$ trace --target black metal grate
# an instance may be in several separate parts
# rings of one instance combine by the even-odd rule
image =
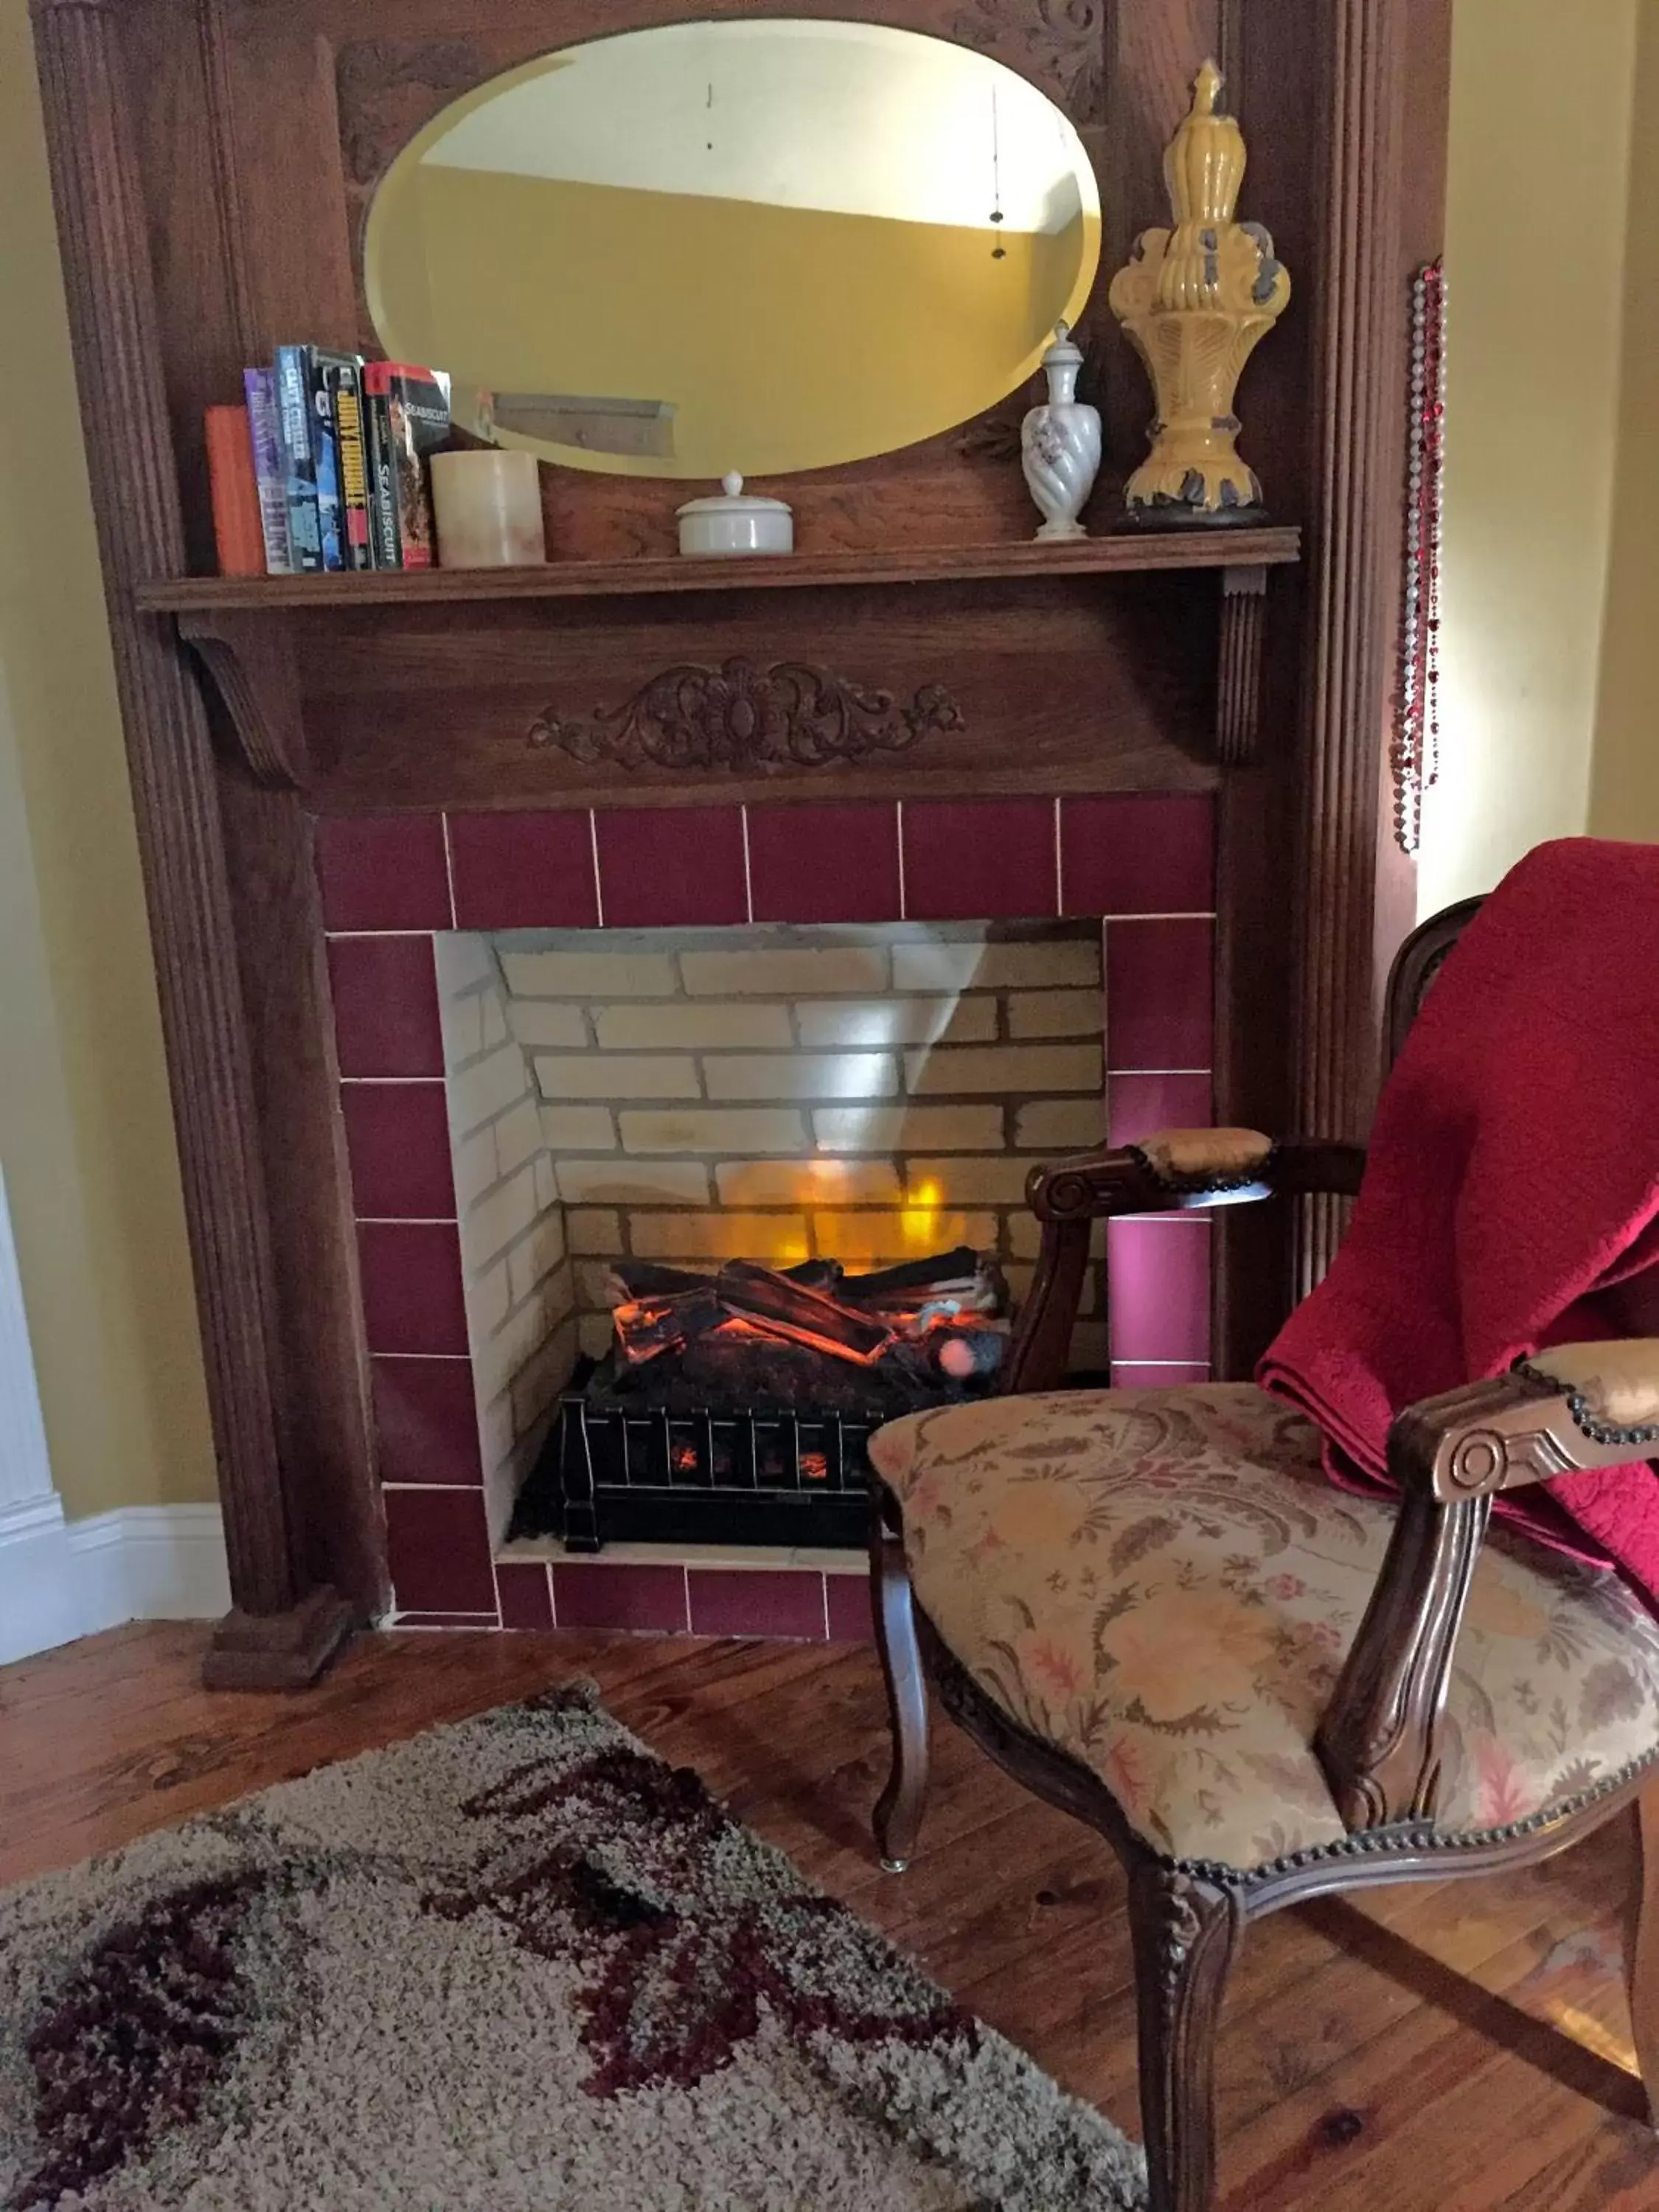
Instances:
[[[607,1541],[728,1541],[773,1545],[858,1546],[865,1540],[868,1490],[867,1439],[882,1418],[758,1409],[682,1414],[658,1407],[629,1413],[574,1395],[563,1398],[542,1466],[526,1492],[539,1491],[557,1516],[555,1529],[572,1553],[595,1553]]]

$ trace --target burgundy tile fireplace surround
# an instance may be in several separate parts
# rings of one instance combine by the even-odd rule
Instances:
[[[706,927],[748,925],[1097,918],[1104,931],[1107,1125],[1112,1141],[1129,1141],[1161,1124],[1203,1122],[1211,1105],[1213,896],[1212,804],[1207,793],[1092,797],[331,817],[319,823],[318,854],[392,1580],[400,1626],[532,1628],[559,1625],[842,1639],[870,1632],[863,1577],[811,1565],[738,1566],[619,1559],[492,1559],[472,1389],[433,942],[435,931]],[[1113,1224],[1109,1327],[1114,1381],[1156,1387],[1209,1373],[1209,1234],[1201,1216]]]

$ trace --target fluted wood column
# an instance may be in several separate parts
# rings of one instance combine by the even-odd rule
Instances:
[[[1298,919],[1295,1006],[1295,1123],[1297,1130],[1339,1139],[1363,1136],[1375,1086],[1377,1048],[1371,1015],[1379,751],[1387,714],[1393,624],[1383,556],[1400,498],[1398,457],[1405,386],[1399,211],[1407,0],[1328,0],[1329,58],[1322,73],[1331,102],[1322,203],[1327,211],[1318,289],[1316,384],[1320,411],[1309,551],[1310,641],[1297,843]],[[1307,1200],[1296,1233],[1294,1295],[1304,1296],[1329,1265],[1346,1217],[1346,1200]]]
[[[276,1393],[280,1386],[270,1253],[251,1075],[210,735],[202,699],[167,624],[135,611],[133,587],[185,567],[175,465],[165,403],[148,237],[120,64],[116,0],[33,0],[32,8],[85,437],[151,927],[198,1294],[235,1611],[220,1630],[209,1679],[249,1686],[307,1680],[337,1645],[348,1611],[331,1589],[304,1588],[279,1450]]]

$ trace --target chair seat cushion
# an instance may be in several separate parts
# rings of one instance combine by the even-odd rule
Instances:
[[[1135,1830],[1164,1853],[1249,1868],[1345,1833],[1312,1748],[1314,1734],[1381,1568],[1394,1517],[1390,1504],[1334,1490],[1322,1474],[1318,1431],[1303,1417],[1248,1383],[1156,1391],[1066,1392],[1006,1398],[927,1412],[887,1426],[871,1441],[872,1462],[902,1508],[907,1558],[918,1601],[958,1662],[1019,1726],[1087,1765],[1105,1782]],[[1485,1543],[1453,1665],[1439,1826],[1481,1831],[1527,1819],[1659,1747],[1659,1626],[1625,1583],[1497,1532]]]

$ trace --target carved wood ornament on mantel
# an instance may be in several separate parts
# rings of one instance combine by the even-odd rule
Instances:
[[[544,714],[531,726],[527,742],[533,747],[556,746],[586,765],[609,763],[630,770],[646,764],[681,771],[745,770],[787,764],[811,769],[907,750],[932,732],[961,729],[963,712],[943,684],[924,685],[902,707],[889,690],[867,691],[830,670],[785,661],[763,669],[738,656],[714,668],[688,664],[665,670],[617,708],[596,708],[586,720]]]
[[[1202,791],[1218,793],[1216,1103],[1224,1119],[1357,1137],[1371,1094],[1382,740],[1395,633],[1386,584],[1399,543],[1405,279],[1440,249],[1448,0],[830,0],[830,13],[947,38],[997,56],[1062,105],[1098,168],[1108,272],[1163,204],[1163,153],[1207,53],[1233,64],[1228,97],[1250,141],[1253,200],[1298,268],[1298,301],[1251,367],[1242,398],[1255,461],[1279,520],[1312,523],[1305,568],[1295,528],[1137,544],[1109,535],[1113,477],[1141,451],[1146,392],[1127,351],[1107,346],[1098,391],[1109,459],[1087,542],[1033,549],[1023,483],[983,420],[881,459],[792,479],[799,551],[793,563],[672,564],[672,496],[650,480],[548,471],[544,489],[556,567],[499,583],[454,575],[215,580],[201,422],[281,340],[348,343],[361,327],[360,228],[376,177],[447,99],[556,45],[707,14],[705,1],[283,0],[31,0],[88,453],[156,955],[236,1611],[215,1647],[214,1679],[252,1686],[306,1680],[389,1590],[313,843],[319,814],[707,803],[711,775],[731,800]],[[1290,1252],[1237,1231],[1224,1275],[1218,1371],[1238,1371],[1288,1300]],[[1304,1269],[1327,1249],[1335,1215],[1307,1224]]]

